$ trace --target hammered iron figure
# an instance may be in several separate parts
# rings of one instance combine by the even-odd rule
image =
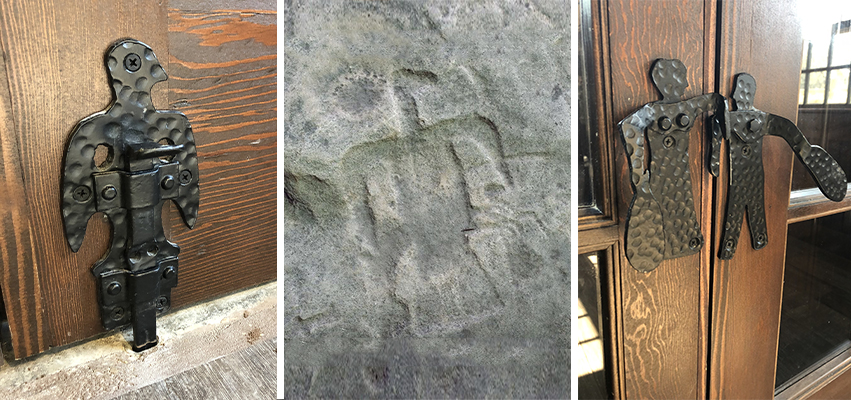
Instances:
[[[157,345],[156,314],[169,308],[171,290],[177,283],[179,247],[165,238],[161,218],[161,208],[167,199],[175,202],[186,224],[192,229],[196,221],[199,203],[198,167],[194,140],[189,122],[182,113],[171,111],[157,111],[151,101],[151,86],[168,78],[150,47],[136,40],[123,40],[113,45],[107,53],[106,62],[115,99],[106,111],[91,115],[78,123],[68,142],[64,162],[62,189],[62,211],[66,238],[72,251],[77,252],[82,244],[88,220],[97,212],[103,212],[113,224],[111,248],[91,269],[97,280],[98,299],[103,326],[108,330],[131,322],[133,329],[135,351],[139,351]],[[104,149],[105,159],[96,163],[97,148]]]
[[[775,135],[783,138],[789,145],[814,179],[822,193],[831,200],[839,202],[844,198],[846,191],[846,177],[844,172],[835,160],[823,148],[810,144],[793,122],[780,116],[766,113],[754,108],[753,103],[756,87],[755,80],[750,74],[742,73],[737,76],[732,98],[735,110],[726,112],[725,118],[725,136],[729,143],[730,175],[728,186],[726,213],[719,258],[731,259],[736,250],[742,226],[742,221],[746,210],[753,249],[763,249],[768,243],[764,201],[764,173],[762,159],[762,140],[765,135]],[[713,175],[718,176],[717,171],[710,168]],[[713,152],[719,151],[713,146]]]
[[[635,193],[627,215],[625,248],[627,258],[635,269],[644,272],[653,271],[661,261],[697,253],[703,245],[704,241],[694,207],[689,166],[689,134],[699,115],[712,111],[715,115],[713,127],[720,126],[723,113],[715,112],[724,108],[724,97],[718,94],[707,94],[685,100],[681,100],[687,86],[687,69],[680,60],[658,59],[653,65],[651,75],[653,82],[663,97],[660,101],[648,103],[619,123],[625,149],[629,158],[630,182]],[[651,158],[649,170],[645,170],[645,132]]]

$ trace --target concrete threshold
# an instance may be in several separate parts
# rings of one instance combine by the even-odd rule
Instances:
[[[277,316],[276,311],[277,282],[273,282],[163,315],[157,322],[157,331],[160,341],[156,347],[140,353],[133,352],[129,343],[132,338],[132,330],[128,328],[118,332],[111,332],[89,340],[57,348],[30,358],[16,361],[4,360],[0,370],[0,399],[111,399],[131,391],[160,381],[174,375],[276,337]]]

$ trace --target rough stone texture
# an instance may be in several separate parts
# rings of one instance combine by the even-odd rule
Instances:
[[[285,178],[284,236],[285,379],[286,397],[385,397],[389,398],[482,397],[564,398],[569,395],[570,240],[569,23],[568,3],[559,1],[371,1],[294,1],[285,2],[284,174]]]

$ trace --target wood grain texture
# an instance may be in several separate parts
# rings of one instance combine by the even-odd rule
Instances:
[[[202,198],[198,222],[193,230],[188,230],[171,204],[164,213],[164,225],[170,238],[182,247],[180,284],[173,292],[173,307],[181,306],[275,279],[276,217],[276,63],[275,6],[273,1],[233,2],[173,1],[170,10],[164,0],[137,0],[118,2],[78,0],[59,1],[0,2],[0,30],[6,79],[0,80],[0,104],[8,98],[8,104],[0,108],[0,132],[6,193],[20,193],[0,203],[3,239],[0,284],[7,300],[16,358],[30,356],[51,347],[84,339],[102,331],[91,267],[107,249],[111,226],[98,214],[90,220],[84,244],[78,253],[71,252],[64,238],[59,204],[59,172],[68,136],[78,120],[104,109],[112,99],[102,58],[110,43],[130,36],[151,46],[171,79],[153,87],[153,101],[157,108],[184,111],[192,125],[198,149]]]
[[[763,161],[765,172],[765,192],[768,244],[763,250],[753,250],[745,221],[742,237],[735,255],[729,262],[718,259],[714,253],[711,352],[708,397],[713,398],[769,398],[773,396],[787,230],[786,226],[793,153],[781,138],[767,137],[764,141]],[[794,1],[750,1],[746,2],[723,2],[720,12],[719,92],[727,96],[731,94],[735,74],[746,71],[756,78],[757,88],[754,106],[759,109],[794,120],[796,115],[801,53],[801,29]],[[722,174],[716,192],[716,215],[725,215],[728,160],[725,155],[722,159]],[[718,249],[723,224],[718,223],[713,248]]]
[[[102,57],[109,45],[120,38],[134,37],[152,46],[167,69],[168,58],[165,10],[154,0],[139,0],[123,2],[95,2],[80,0],[56,2],[55,1],[0,2],[0,31],[9,91],[12,126],[1,135],[13,137],[19,145],[17,157],[24,186],[17,193],[26,200],[27,214],[12,234],[21,237],[28,232],[32,247],[17,246],[15,262],[3,263],[4,274],[16,269],[19,275],[36,276],[43,304],[40,311],[34,301],[27,305],[27,314],[43,313],[46,324],[33,324],[32,320],[10,320],[10,329],[17,334],[35,328],[47,346],[61,345],[93,335],[101,331],[96,300],[94,280],[89,267],[105,252],[110,228],[98,215],[90,220],[85,241],[78,254],[71,252],[63,234],[59,198],[61,164],[67,138],[77,121],[106,107],[112,98]],[[31,355],[46,348],[32,345],[30,340],[13,336],[15,356],[19,358]],[[9,297],[37,297],[36,281],[23,287],[3,286]],[[155,103],[165,104],[167,83],[158,85],[153,94]]]
[[[618,250],[621,255],[619,276],[621,290],[620,307],[623,374],[623,398],[703,398],[699,375],[704,374],[705,352],[700,350],[702,317],[700,296],[707,296],[700,276],[709,270],[705,262],[710,246],[704,246],[700,254],[664,261],[656,270],[645,274],[633,269],[625,257],[623,247]],[[623,0],[609,0],[608,7],[613,122],[619,121],[645,103],[659,100],[660,96],[650,79],[649,71],[653,61],[658,58],[678,58],[688,67],[688,86],[684,99],[704,93],[705,4],[701,1],[673,2],[646,2]],[[693,129],[689,147],[695,204],[704,237],[709,237],[711,219],[707,214],[702,189],[709,178],[702,155],[705,125],[699,122]],[[633,193],[629,183],[625,153],[617,132],[610,140],[618,144],[614,152],[617,163],[618,201],[620,237],[624,237],[625,218]]]
[[[43,311],[43,299],[37,270],[26,268],[33,263],[34,253],[28,223],[28,201],[26,197],[17,194],[24,193],[23,173],[19,161],[19,144],[15,135],[0,133],[0,214],[0,279],[0,294],[4,295],[0,302],[0,313],[6,312],[3,318],[16,323],[10,325],[12,337],[17,338],[18,349],[14,351],[35,352],[46,350],[47,344]],[[4,61],[0,68],[0,132],[14,132],[14,124],[10,108],[11,101]]]
[[[182,247],[180,283],[173,293],[174,304],[178,306],[200,301],[214,294],[221,294],[276,279],[276,269],[277,95],[276,14],[274,2],[266,1],[265,8],[242,10],[201,9],[199,2],[171,2],[183,8],[169,8],[170,75],[169,98],[170,108],[183,112],[191,122],[196,140],[201,178],[201,206],[198,223],[193,230],[185,229],[177,212],[171,212],[172,239]]]

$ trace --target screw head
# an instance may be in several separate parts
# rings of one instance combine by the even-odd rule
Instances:
[[[673,147],[676,141],[675,140],[671,135],[667,136],[663,139],[663,145],[667,148],[669,148]]]
[[[163,278],[169,280],[167,279],[172,279],[176,274],[176,272],[174,268],[172,267],[168,267],[164,270],[163,274]]]
[[[162,311],[167,307],[168,307],[168,299],[164,296],[160,296],[156,301],[156,306],[157,310],[161,312]]]
[[[693,237],[695,238],[690,239],[689,243],[689,247],[693,250],[698,248],[701,244],[701,240],[697,237]]]
[[[749,145],[745,145],[742,149],[742,154],[747,157],[748,155],[749,157],[752,153],[752,149]]]
[[[111,317],[114,321],[118,321],[122,319],[123,319],[125,312],[123,308],[121,307],[116,307],[112,310]]]
[[[756,242],[757,246],[761,246],[765,244],[765,239],[766,239],[764,234],[761,233],[756,236]]]
[[[686,127],[690,123],[690,119],[688,115],[684,114],[680,114],[677,118],[677,122],[680,127]]]
[[[166,190],[169,190],[173,188],[175,184],[175,181],[172,175],[166,175],[161,182],[161,187]]]
[[[91,196],[91,189],[86,186],[81,185],[74,189],[73,193],[73,197],[76,201],[81,202],[85,202],[89,200]]]
[[[725,250],[728,251],[732,251],[735,244],[733,240],[732,239],[728,239],[725,243]]]
[[[749,121],[747,126],[749,131],[753,133],[754,133],[758,132],[761,128],[762,123],[761,123],[759,119],[753,119]]]
[[[104,187],[101,194],[102,196],[105,200],[113,200],[117,195],[117,191],[115,187],[111,185]]]
[[[191,182],[192,178],[192,172],[188,170],[182,170],[179,175],[179,180],[181,185],[185,185]]]
[[[135,53],[130,53],[125,57],[124,61],[124,65],[127,70],[131,72],[135,72],[139,70],[141,66],[141,59],[139,55]]]
[[[122,289],[122,286],[117,282],[113,282],[108,285],[107,292],[110,295],[116,295],[120,293]]]
[[[661,117],[658,121],[658,125],[661,130],[665,131],[669,130],[672,126],[672,123],[670,119],[666,115],[665,117]]]

